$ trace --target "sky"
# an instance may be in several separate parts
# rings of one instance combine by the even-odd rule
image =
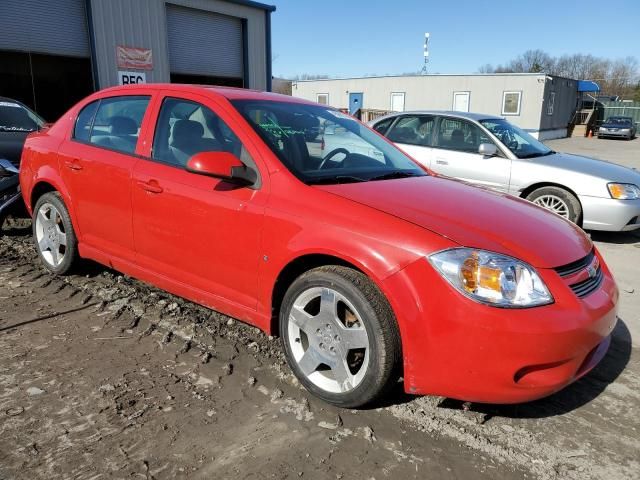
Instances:
[[[419,71],[423,65],[424,32],[431,32],[429,73],[474,73],[481,65],[505,63],[528,49],[541,49],[553,56],[582,53],[611,58],[640,57],[640,0],[617,0],[610,2],[590,0],[454,0],[388,0],[265,0],[277,7],[272,17],[273,75],[287,77],[303,74],[324,74],[336,77],[394,74]]]

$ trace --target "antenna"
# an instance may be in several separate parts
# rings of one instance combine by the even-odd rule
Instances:
[[[424,63],[421,72],[424,75],[428,74],[427,73],[427,65],[429,61],[429,45],[430,33],[426,31],[425,35],[424,48]]]

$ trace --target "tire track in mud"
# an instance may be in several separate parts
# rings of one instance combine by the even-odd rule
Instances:
[[[0,238],[0,272],[7,276],[9,288],[19,290],[26,300],[38,290],[46,297],[64,298],[59,311],[42,304],[33,315],[38,317],[55,314],[74,307],[92,309],[107,325],[115,326],[120,336],[135,336],[137,342],[154,341],[163,348],[174,347],[176,358],[187,355],[197,359],[196,366],[216,365],[219,374],[201,379],[197,368],[173,371],[175,377],[198,391],[204,383],[210,387],[224,382],[228,372],[251,361],[261,384],[267,377],[278,379],[275,383],[250,389],[252,394],[264,397],[280,414],[288,414],[301,424],[310,423],[330,433],[329,441],[339,445],[358,439],[371,443],[370,423],[376,423],[375,436],[383,438],[382,431],[408,431],[407,440],[415,442],[429,440],[443,443],[442,455],[471,456],[487,471],[501,478],[511,474],[518,478],[529,472],[534,478],[637,478],[640,474],[640,465],[636,456],[640,448],[637,412],[640,405],[640,383],[637,357],[631,354],[631,346],[625,342],[624,325],[619,325],[612,348],[603,362],[587,377],[548,399],[521,406],[469,405],[439,397],[408,397],[398,389],[386,405],[372,411],[351,412],[334,409],[306,395],[287,367],[278,341],[247,325],[98,266],[85,266],[86,274],[60,278],[52,277],[39,266],[28,237]],[[429,460],[414,448],[402,447],[396,440],[383,449],[401,463],[423,466]],[[229,468],[238,457],[247,454],[247,450],[230,448],[215,468]],[[348,428],[336,419],[339,414],[349,420]],[[204,396],[202,401],[216,403],[214,398]],[[125,410],[128,418],[138,412]],[[259,445],[260,437],[248,436]],[[321,418],[312,412],[323,412]]]

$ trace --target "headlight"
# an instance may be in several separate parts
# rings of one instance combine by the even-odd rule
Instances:
[[[616,183],[609,183],[607,186],[610,194],[612,198],[625,200],[636,199],[640,198],[640,188],[634,184]]]
[[[518,308],[538,306],[553,303],[553,298],[543,281],[532,267],[511,257],[491,252],[466,248],[455,248],[430,255],[428,259],[440,274],[459,291],[474,300],[479,302],[496,306]]]

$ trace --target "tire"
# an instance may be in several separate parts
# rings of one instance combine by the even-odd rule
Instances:
[[[578,224],[582,214],[582,209],[579,200],[570,192],[560,187],[550,186],[539,188],[527,195],[526,199],[567,219],[574,223]]]
[[[53,273],[60,275],[65,275],[73,268],[79,256],[76,237],[68,211],[59,193],[55,192],[43,194],[37,201],[33,211],[32,226],[35,245],[40,258],[47,269]]]
[[[396,320],[386,299],[374,283],[363,274],[352,269],[340,266],[325,266],[308,271],[296,279],[286,292],[280,312],[279,325],[286,358],[293,372],[305,388],[326,402],[343,408],[355,408],[364,406],[381,398],[396,383],[398,369],[401,364],[401,344]]]

